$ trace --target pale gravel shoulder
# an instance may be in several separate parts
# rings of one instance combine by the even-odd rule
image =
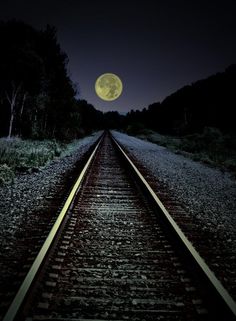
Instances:
[[[61,182],[65,174],[73,169],[78,160],[82,157],[89,148],[98,138],[102,132],[98,132],[79,140],[75,145],[73,149],[62,154],[62,156],[54,159],[36,173],[29,173],[22,175],[18,175],[15,179],[13,183],[0,187],[0,245],[1,243],[0,251],[5,247],[9,247],[14,239],[15,232],[19,232],[19,229],[22,228],[22,221],[28,214],[33,212],[35,208],[40,209],[48,202],[48,197],[54,193],[55,185]]]
[[[203,225],[208,227],[212,232],[217,231],[222,235],[227,242],[236,242],[236,180],[228,173],[208,166],[199,162],[194,161],[183,156],[175,154],[166,148],[119,132],[113,131],[114,137],[134,155],[161,183],[164,183],[173,194],[184,206],[189,213],[201,221]]]

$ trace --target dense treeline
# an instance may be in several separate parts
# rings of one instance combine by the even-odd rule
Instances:
[[[44,30],[37,30],[30,26],[22,22],[16,21],[10,21],[6,22],[0,22],[0,37],[1,41],[0,62],[0,136],[6,136],[10,137],[14,135],[29,138],[50,138],[69,139],[77,137],[82,134],[87,133],[100,126],[101,113],[95,110],[95,108],[86,102],[75,99],[76,89],[67,74],[67,69],[68,57],[62,50],[57,40],[56,29],[48,25]]]
[[[219,73],[203,80],[198,81],[188,86],[182,88],[166,98],[162,103],[154,103],[140,111],[132,111],[127,114],[126,119],[126,126],[133,131],[138,131],[143,126],[147,127],[164,134],[184,135],[202,131],[206,127],[214,127],[219,129],[224,132],[236,132],[234,117],[236,102],[235,88],[236,78],[236,65],[230,65],[225,72]]]

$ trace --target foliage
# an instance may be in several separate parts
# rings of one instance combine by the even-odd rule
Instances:
[[[136,135],[143,134],[144,132],[145,127],[144,126],[141,122],[134,122],[130,124],[127,127],[126,132],[130,135]]]
[[[125,116],[121,115],[116,111],[110,111],[103,114],[103,127],[107,129],[120,129],[124,127],[125,125]]]
[[[141,111],[137,110],[131,110],[126,117],[126,126],[137,122],[141,123],[146,127],[154,130],[160,133],[174,135],[185,135],[200,132],[206,127],[213,127],[218,128],[223,132],[235,132],[236,128],[234,122],[234,112],[236,101],[234,86],[236,79],[236,65],[232,65],[225,70],[226,71],[212,76],[206,79],[198,81],[188,86],[182,88],[169,96],[161,103],[154,103],[145,108]]]
[[[236,136],[227,134],[227,135],[222,134],[220,130],[216,128],[208,128],[204,128],[203,132],[199,134],[198,133],[186,136],[182,140],[182,144],[178,147],[183,150],[197,155],[199,159],[203,160],[205,162],[210,163],[217,164],[230,169],[236,172]]]
[[[0,165],[5,165],[14,171],[23,171],[27,170],[31,168],[37,168],[46,164],[48,160],[60,155],[63,149],[63,145],[55,141],[46,140],[42,141],[38,141],[22,140],[18,138],[8,139],[0,138]]]
[[[77,150],[80,143],[80,141],[76,139],[67,144],[54,140],[45,140],[41,141],[35,140],[25,140],[18,138],[7,139],[2,137],[0,140],[0,185],[8,183],[12,181],[16,173],[25,172],[38,171],[41,167],[45,165],[56,157],[64,157],[69,155],[73,152]]]
[[[12,181],[13,181],[14,177],[14,173],[12,169],[8,166],[5,164],[0,164],[0,185],[8,183]]]
[[[82,132],[81,129],[78,129],[78,131],[80,135],[79,136],[83,135],[85,133],[90,133],[94,130],[95,130],[103,128],[103,113],[97,110],[90,104],[85,100],[78,100],[75,105],[75,107],[78,112],[80,116],[80,120],[82,125],[80,128],[83,127],[82,128]]]
[[[68,59],[66,54],[62,50],[57,40],[56,29],[48,25],[44,30],[37,30],[30,26],[22,22],[16,21],[0,22],[1,49],[0,57],[0,136],[13,135],[34,138],[64,138],[64,134],[70,126],[71,117],[75,120],[78,116],[73,108],[76,102],[74,86],[67,74],[67,67]],[[71,126],[77,126],[74,121]]]
[[[172,150],[177,153],[180,153],[197,161],[201,161],[210,165],[218,166],[223,169],[227,169],[235,173],[236,173],[236,134],[223,134],[219,129],[210,127],[205,127],[201,133],[196,133],[180,137],[178,136],[174,136],[162,135],[158,133],[151,130],[142,133],[137,136],[143,139],[146,139],[152,142],[166,147]]]

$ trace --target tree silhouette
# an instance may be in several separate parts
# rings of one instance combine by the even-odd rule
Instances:
[[[16,21],[0,22],[0,32],[2,48],[0,55],[0,96],[1,108],[0,112],[5,123],[8,117],[8,137],[11,137],[12,133],[25,136],[38,137],[62,137],[69,114],[74,102],[74,98],[75,92],[72,83],[67,74],[67,67],[68,59],[66,55],[62,50],[57,40],[56,29],[48,25],[45,30],[39,31],[28,25],[22,22]],[[4,131],[7,126],[3,126]]]
[[[235,132],[236,128],[234,122],[234,112],[236,100],[235,92],[236,74],[236,65],[231,65],[224,72],[211,76],[206,79],[197,81],[191,85],[185,86],[169,96],[161,103],[154,103],[140,111],[132,111],[127,114],[126,119],[127,124],[137,123],[141,123],[145,126],[164,134],[184,135],[196,132],[202,132],[205,127],[215,127],[225,132]]]

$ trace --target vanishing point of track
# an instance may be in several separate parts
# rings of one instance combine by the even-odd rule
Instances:
[[[230,296],[186,238],[146,181],[118,144],[107,132],[101,138],[76,182],[58,218],[7,312],[3,320],[82,320],[146,320],[234,320],[236,313],[235,303]]]

